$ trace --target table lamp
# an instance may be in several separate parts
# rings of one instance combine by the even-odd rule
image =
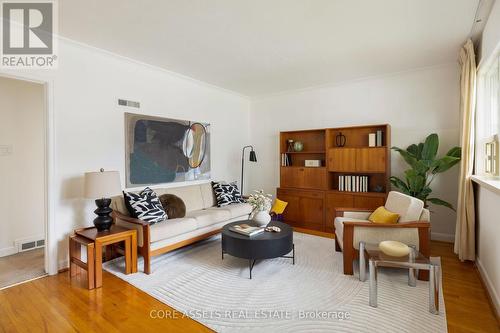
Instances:
[[[87,172],[84,177],[85,197],[90,199],[94,199],[97,206],[97,209],[93,212],[98,215],[93,222],[98,231],[102,231],[110,229],[113,219],[110,215],[112,211],[110,207],[111,201],[110,197],[118,194],[122,191],[119,172],[117,171],[105,171],[101,168],[99,172]]]

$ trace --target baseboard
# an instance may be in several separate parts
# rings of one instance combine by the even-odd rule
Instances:
[[[488,292],[490,300],[494,307],[495,307],[496,311],[497,318],[500,318],[500,298],[497,292],[494,288],[493,284],[479,258],[476,258],[476,265],[480,274],[482,281]]]
[[[18,253],[17,248],[18,247],[12,246],[10,247],[8,247],[0,249],[0,257],[2,257],[12,255]]]
[[[58,271],[59,273],[65,271],[69,268],[69,260],[65,259],[66,260],[60,260],[58,263]]]
[[[431,232],[431,240],[441,241],[443,242],[454,243],[455,238],[454,234],[450,234],[442,233]]]

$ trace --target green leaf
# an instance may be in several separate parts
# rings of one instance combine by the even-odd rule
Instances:
[[[422,153],[424,145],[424,143],[419,143],[418,146],[418,155],[416,156],[418,160],[421,160],[422,158]]]
[[[429,186],[425,186],[416,197],[419,199],[423,200],[424,202],[426,201],[428,196],[432,191],[433,190],[428,187]]]
[[[397,177],[393,176],[391,176],[390,179],[391,184],[402,191],[404,193],[409,195],[410,193],[410,192],[406,183],[402,180]]]
[[[408,146],[406,150],[407,152],[411,154],[416,158],[417,158],[418,154],[418,146],[415,144],[411,144],[413,145]]]
[[[436,167],[432,170],[432,174],[441,173],[449,169],[461,161],[459,157],[445,156],[440,159],[436,161]]]
[[[460,159],[461,157],[461,147],[455,147],[451,149],[446,153],[446,157],[447,156],[455,157]]]
[[[433,133],[434,134],[431,134],[427,137],[423,146],[422,155],[422,159],[425,160],[432,161],[436,156],[439,146],[439,139],[437,134]]]
[[[397,147],[392,147],[392,149],[400,153],[403,158],[409,165],[413,167],[417,162],[417,160],[412,154],[407,152],[407,151]]]
[[[430,168],[427,164],[426,161],[420,160],[419,160],[414,164],[413,169],[418,173],[424,175],[428,172]]]
[[[405,174],[409,189],[412,194],[412,195],[416,196],[423,189],[425,185],[426,178],[425,176],[420,174],[414,170],[410,169],[405,171]]]
[[[426,200],[436,205],[439,205],[444,206],[451,209],[455,211],[455,210],[451,204],[443,200],[436,198],[429,198]]]

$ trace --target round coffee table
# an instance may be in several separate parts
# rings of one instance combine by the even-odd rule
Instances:
[[[295,253],[293,241],[293,231],[291,227],[284,223],[276,221],[271,221],[267,226],[276,226],[280,228],[281,232],[264,232],[254,236],[250,237],[240,234],[229,229],[232,226],[240,224],[248,224],[252,226],[259,226],[250,220],[242,220],[226,224],[222,230],[222,260],[226,253],[233,256],[249,260],[249,266],[250,280],[252,277],[252,270],[256,260],[263,259],[268,259],[280,257],[288,258],[292,259],[292,265],[295,261]],[[284,256],[291,252],[293,256]]]

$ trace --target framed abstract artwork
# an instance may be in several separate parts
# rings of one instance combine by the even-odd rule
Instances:
[[[173,119],[135,114],[125,112],[126,170],[126,184],[128,188],[133,187],[166,183],[210,179],[210,124],[199,122]]]

